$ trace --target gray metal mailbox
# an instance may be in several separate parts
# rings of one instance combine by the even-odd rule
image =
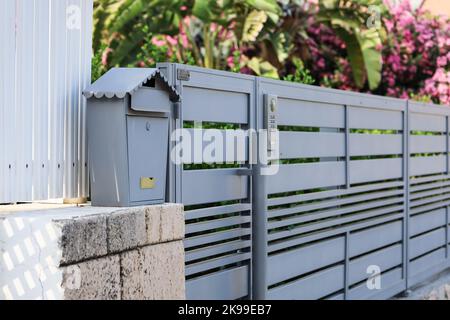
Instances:
[[[87,110],[87,124],[92,204],[96,206],[131,206],[161,203],[165,201],[166,185],[166,175],[168,156],[169,119],[173,103],[179,100],[179,94],[168,82],[158,69],[140,68],[113,68],[83,92],[88,99]]]

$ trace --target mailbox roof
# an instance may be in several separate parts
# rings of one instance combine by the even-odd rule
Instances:
[[[131,94],[140,88],[149,80],[153,78],[157,78],[161,80],[165,86],[170,96],[171,100],[176,101],[181,97],[174,87],[170,85],[166,77],[156,68],[112,68],[99,79],[85,89],[82,93],[88,98],[94,97],[99,98],[105,97],[110,98],[116,97],[119,98],[124,98],[127,93]]]

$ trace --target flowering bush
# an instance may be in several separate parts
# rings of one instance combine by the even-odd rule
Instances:
[[[279,9],[275,0],[249,1],[228,1],[226,6],[218,2],[214,7],[179,5],[184,1],[172,0],[167,2],[171,4],[174,18],[160,23],[162,27],[149,29],[149,25],[154,26],[154,21],[145,21],[146,15],[136,15],[126,23],[117,24],[126,26],[125,30],[134,30],[134,25],[140,29],[135,42],[133,36],[126,37],[115,28],[106,41],[106,48],[102,47],[101,58],[96,57],[94,67],[99,69],[95,76],[111,66],[123,63],[140,66],[152,66],[158,61],[173,61],[244,73],[254,74],[342,89],[445,104],[450,104],[450,21],[448,17],[432,15],[421,9],[413,10],[409,0],[404,0],[394,6],[392,0],[375,0],[348,1],[344,0],[334,2],[335,7],[328,11],[331,1],[310,0],[278,2]],[[370,38],[360,40],[365,30],[368,9],[370,5],[375,5],[382,9],[382,24],[376,35],[378,41],[372,42]],[[355,59],[354,50],[360,50],[360,56]],[[355,42],[359,42],[359,47],[351,47]],[[201,4],[207,0],[198,0]]]
[[[413,11],[409,1],[404,1],[395,7],[387,3],[390,15],[384,19],[384,24],[387,30],[388,36],[387,40],[383,47],[383,57],[382,84],[376,92],[390,96],[405,98],[413,96],[419,98],[428,97],[436,103],[450,104],[450,20],[445,16],[436,17],[421,9]]]
[[[360,89],[355,85],[346,52],[346,45],[331,28],[315,20],[313,15],[308,20],[307,37],[305,44],[309,47],[312,54],[307,64],[318,83],[323,86],[355,91],[363,91],[400,98],[411,98],[416,100],[446,104],[450,104],[450,21],[448,17],[442,16],[433,16],[428,12],[421,9],[413,10],[409,0],[404,0],[394,6],[391,1],[384,1],[387,9],[384,13],[383,24],[386,30],[386,36],[382,46],[378,48],[382,53],[383,64],[382,73],[382,81],[376,90]]]

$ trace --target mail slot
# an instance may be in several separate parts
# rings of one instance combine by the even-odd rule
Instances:
[[[87,108],[87,121],[89,161],[92,205],[97,206],[132,206],[161,203],[165,202],[167,167],[168,159],[169,119],[174,103],[180,99],[177,92],[168,82],[158,69],[138,68],[113,68],[83,92],[88,99]]]

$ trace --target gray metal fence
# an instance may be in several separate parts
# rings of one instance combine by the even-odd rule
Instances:
[[[186,207],[186,275],[187,299],[224,299],[380,299],[390,297],[448,267],[450,183],[449,174],[449,107],[426,105],[401,100],[321,88],[175,64],[160,64],[160,68],[182,95],[181,103],[174,106],[171,130],[184,127],[201,134],[199,124],[219,130],[264,128],[263,114],[264,96],[268,94],[278,97],[278,128],[280,132],[280,167],[277,175],[265,176],[259,174],[260,164],[252,165],[249,160],[250,149],[244,157],[224,166],[205,163],[197,159],[169,167],[169,200],[184,203]]]
[[[91,76],[93,0],[0,0],[0,41],[2,45],[0,54],[0,204],[63,198],[83,198],[89,195],[89,186],[86,145],[86,102],[80,93],[90,82]]]

